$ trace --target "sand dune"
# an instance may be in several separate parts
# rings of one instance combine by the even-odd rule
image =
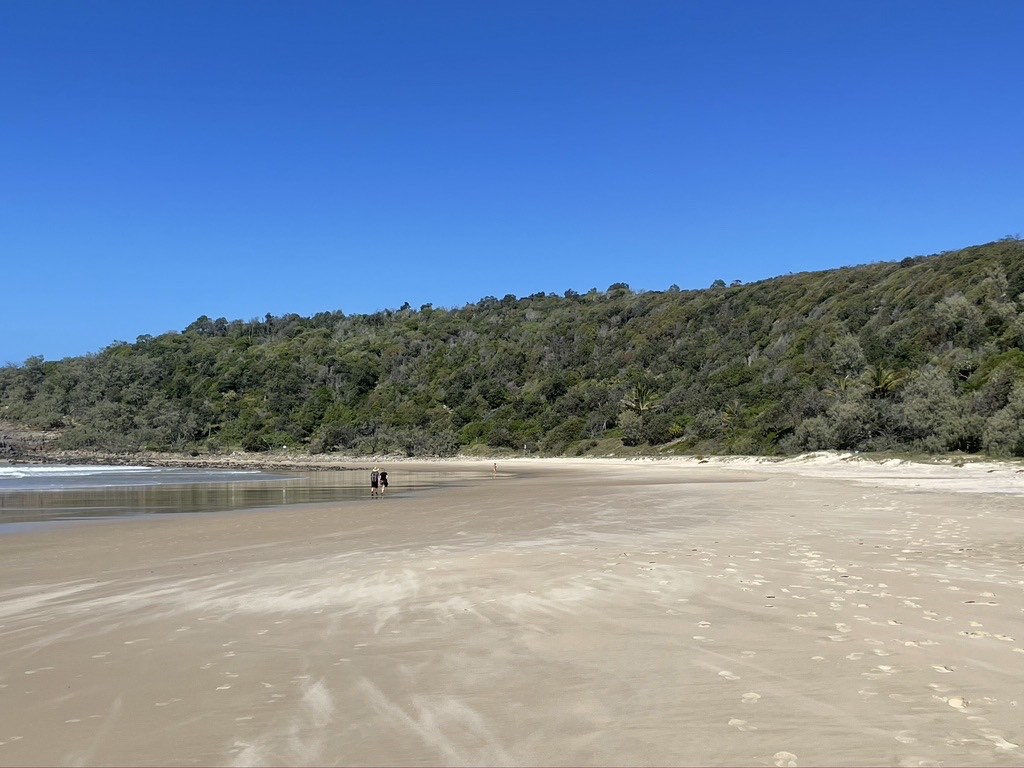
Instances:
[[[422,494],[402,494],[402,480],[429,465],[396,465],[392,497],[376,501],[99,523],[0,536],[0,765],[1024,765],[1024,475],[1013,465],[928,466],[902,463],[876,464],[830,455],[779,462],[744,460],[524,460],[469,464],[482,472],[473,484]]]

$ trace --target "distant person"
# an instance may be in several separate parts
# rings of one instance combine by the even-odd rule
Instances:
[[[378,467],[374,467],[370,474],[371,498],[377,497],[379,491],[380,479],[380,471]]]
[[[388,484],[388,475],[387,471],[381,470],[379,474],[379,490],[380,496],[384,497]]]
[[[495,476],[497,472],[497,467],[496,463],[497,462],[493,463],[493,469],[492,471]]]

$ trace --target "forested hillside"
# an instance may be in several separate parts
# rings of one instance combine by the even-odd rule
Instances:
[[[201,317],[182,332],[115,343],[97,354],[50,363],[38,358],[0,369],[0,417],[28,428],[58,430],[62,447],[130,451],[142,449],[213,452],[237,448],[305,447],[310,451],[447,455],[466,450],[509,449],[556,454],[604,453],[628,445],[652,452],[784,453],[812,449],[906,450],[1024,456],[1024,240],[1009,239],[960,251],[729,286],[719,282],[707,290],[635,292],[623,283],[581,294],[488,297],[459,309],[409,307],[367,315],[268,316],[247,322]]]

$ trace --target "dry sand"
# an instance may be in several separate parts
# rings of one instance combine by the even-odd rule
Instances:
[[[1011,465],[932,466],[870,463],[824,455],[780,463],[744,461],[501,461],[496,477],[487,462],[477,483],[418,495],[402,494],[402,482],[418,465],[393,466],[393,494],[384,500],[85,524],[0,536],[0,765],[1024,765],[1024,474]]]

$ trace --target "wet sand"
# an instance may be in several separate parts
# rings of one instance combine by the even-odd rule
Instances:
[[[588,460],[503,461],[476,482],[435,492],[402,495],[402,467],[394,467],[392,494],[381,500],[71,525],[0,536],[0,765],[1023,765],[1024,759],[1024,477],[1015,466],[930,467],[811,459],[786,463]]]

